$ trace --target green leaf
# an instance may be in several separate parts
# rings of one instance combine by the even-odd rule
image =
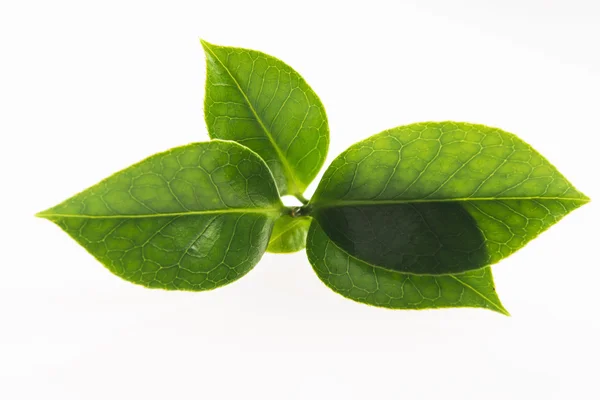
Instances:
[[[474,124],[450,122],[414,124],[390,129],[351,146],[336,159],[327,170],[311,202],[312,213],[330,238],[339,246],[359,259],[389,270],[422,274],[456,273],[484,267],[513,253],[568,213],[590,200],[577,190],[545,158],[516,136],[498,129]]]
[[[489,309],[503,314],[509,315],[502,305],[495,290],[491,269],[488,267],[455,275],[434,276],[406,274],[387,270],[377,267],[353,257],[330,240],[319,224],[315,221],[309,230],[307,242],[307,255],[317,275],[329,288],[347,298],[370,305],[395,309],[416,309],[458,307],[476,307]]]
[[[282,215],[276,222],[274,226],[267,250],[268,252],[275,253],[292,253],[304,249],[306,245],[306,236],[311,223],[312,218],[308,217],[292,217],[288,215]]]
[[[204,111],[210,137],[237,141],[255,151],[266,161],[274,176],[281,195],[301,195],[320,170],[327,153],[329,141],[329,130],[325,110],[319,98],[301,76],[289,66],[276,58],[258,51],[231,47],[218,46],[202,41],[207,61],[207,78]]]
[[[113,273],[132,282],[154,288],[186,290],[208,290],[230,283],[247,273],[259,260],[266,249],[273,225],[283,210],[272,175],[262,159],[252,151],[236,143],[216,140],[179,147],[152,156],[113,175],[56,206],[37,214],[54,222],[84,247]]]

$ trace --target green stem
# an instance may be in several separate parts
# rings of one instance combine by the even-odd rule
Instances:
[[[309,199],[306,199],[301,193],[299,194],[295,194],[294,196],[304,205],[308,204],[309,203]]]
[[[311,209],[312,211],[312,206],[306,205],[302,205],[304,206],[298,207],[299,206],[285,207],[283,209],[283,215],[288,215],[294,218],[307,216],[310,215]]]
[[[295,209],[299,208],[297,207],[292,207],[284,206],[282,210],[282,215],[288,215],[293,217],[294,216],[296,212]]]

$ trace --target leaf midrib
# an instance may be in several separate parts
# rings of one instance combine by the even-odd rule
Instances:
[[[230,77],[247,103],[252,113],[270,141],[278,156],[284,168],[286,177],[290,180],[293,185],[293,189],[290,193],[295,194],[300,190],[297,179],[292,172],[291,168],[285,156],[273,138],[272,134],[268,130],[244,91],[237,80],[230,71],[216,54],[210,47],[210,43],[204,42],[206,48],[220,64]]]
[[[255,208],[245,209],[240,208],[238,209],[214,210],[192,211],[168,213],[142,214],[129,214],[107,215],[95,215],[73,214],[51,213],[41,212],[35,215],[35,216],[43,218],[50,218],[54,217],[69,218],[100,219],[112,219],[135,218],[147,218],[170,217],[197,215],[237,214],[259,214],[272,215],[276,216],[281,215],[282,211],[280,208],[276,208],[254,209]]]
[[[459,198],[437,199],[414,199],[384,200],[379,201],[371,200],[354,200],[322,202],[318,200],[311,202],[312,207],[317,209],[338,207],[351,206],[388,205],[415,203],[429,203],[452,202],[490,201],[526,200],[555,200],[579,202],[583,204],[587,203],[591,200],[587,198],[549,197],[482,197],[478,198]]]

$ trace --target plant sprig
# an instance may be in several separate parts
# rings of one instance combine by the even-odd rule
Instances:
[[[241,277],[256,265],[265,252],[290,253],[306,248],[308,258],[319,278],[334,291],[357,302],[395,309],[414,309],[456,307],[480,307],[507,314],[496,293],[490,266],[518,250],[570,212],[589,201],[552,164],[517,136],[496,128],[461,122],[426,122],[392,128],[357,143],[338,156],[327,169],[312,199],[304,198],[304,192],[324,164],[329,144],[329,128],[323,103],[300,75],[279,59],[254,50],[219,46],[202,41],[207,61],[205,117],[211,141],[181,146],[155,155],[117,173],[52,208],[36,214],[57,224],[111,271],[126,280],[152,288],[201,291],[223,286]],[[303,206],[285,207],[279,197],[294,195]]]

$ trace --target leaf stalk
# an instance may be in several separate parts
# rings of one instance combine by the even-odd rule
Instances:
[[[300,201],[303,205],[305,205],[309,203],[309,199],[306,199],[300,192],[299,194],[295,194],[294,197]]]

